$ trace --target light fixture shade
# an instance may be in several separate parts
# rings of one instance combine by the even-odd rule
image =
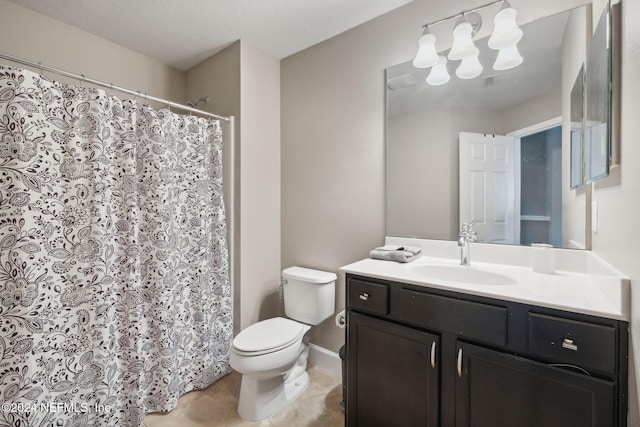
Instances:
[[[435,46],[436,37],[433,34],[427,33],[420,37],[418,42],[419,46],[418,51],[413,61],[413,65],[418,68],[427,68],[432,66],[438,63],[438,55]]]
[[[515,45],[522,38],[523,32],[518,26],[515,19],[517,14],[516,10],[510,7],[499,10],[494,19],[495,28],[492,34],[488,41],[488,46],[491,48],[496,50]]]
[[[522,63],[523,59],[518,50],[516,45],[512,45],[499,50],[497,58],[493,66],[493,69],[498,71],[510,69],[516,67]]]
[[[473,26],[465,19],[464,21],[459,21],[453,32],[453,36],[454,38],[452,47],[448,55],[448,60],[462,60],[469,57],[477,56],[479,51],[472,41]]]
[[[481,74],[483,70],[481,63],[479,62],[478,55],[468,57],[462,60],[460,64],[456,70],[456,76],[461,79],[470,79],[475,77]]]
[[[450,76],[447,70],[446,65],[448,61],[444,56],[440,56],[439,61],[431,70],[429,75],[426,80],[427,83],[434,86],[446,84],[450,80]]]

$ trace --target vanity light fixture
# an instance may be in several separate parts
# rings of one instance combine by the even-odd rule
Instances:
[[[516,23],[516,11],[507,0],[497,0],[486,4],[424,25],[423,33],[419,40],[419,49],[413,61],[413,65],[418,68],[433,68],[427,79],[428,84],[438,85],[446,83],[449,79],[443,76],[450,76],[446,69],[446,58],[443,65],[442,56],[439,57],[435,46],[436,38],[430,31],[429,27],[458,17],[453,30],[453,44],[447,56],[449,61],[460,61],[456,71],[456,77],[463,79],[470,79],[482,74],[483,67],[480,61],[478,48],[474,45],[473,38],[482,25],[482,20],[479,14],[474,12],[498,3],[503,3],[501,8],[494,18],[494,30],[488,42],[490,49],[498,50],[497,57],[493,66],[495,70],[505,70],[516,67],[522,63],[523,59],[517,48],[517,44],[522,37],[523,33]]]

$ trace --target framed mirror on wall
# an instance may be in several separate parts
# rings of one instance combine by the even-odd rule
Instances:
[[[459,138],[461,133],[496,136],[507,136],[514,139],[513,155],[517,157],[514,168],[513,189],[524,189],[521,181],[524,169],[527,181],[538,180],[540,185],[529,186],[535,189],[549,188],[549,194],[527,194],[523,191],[514,200],[515,221],[520,229],[512,240],[495,243],[528,244],[531,237],[525,240],[523,229],[536,230],[536,237],[552,229],[556,236],[535,240],[552,242],[556,247],[583,249],[587,246],[586,219],[588,209],[584,187],[579,185],[587,180],[585,131],[586,110],[577,108],[587,96],[587,87],[579,83],[588,72],[584,65],[600,44],[590,42],[592,6],[589,4],[522,25],[523,35],[518,47],[524,60],[517,68],[501,71],[492,70],[491,60],[482,60],[488,55],[496,55],[487,48],[487,38],[474,40],[485,69],[479,76],[471,79],[459,79],[455,74],[457,64],[450,60],[447,66],[451,80],[437,87],[425,83],[430,70],[416,68],[410,61],[387,69],[387,236],[457,240],[462,204],[473,198],[478,199],[477,191],[470,194],[462,194],[468,183],[461,183]],[[532,209],[534,198],[542,202]],[[532,179],[532,170],[539,170],[539,174]],[[480,241],[493,242],[479,236]],[[592,81],[595,90],[598,84]]]
[[[583,172],[584,170],[583,136],[584,132],[584,77],[584,64],[580,69],[572,88],[570,98],[570,188],[574,189],[584,184]]]

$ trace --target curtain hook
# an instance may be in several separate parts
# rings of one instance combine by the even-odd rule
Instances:
[[[44,76],[44,72],[42,62],[39,62],[38,64],[39,66],[41,78],[42,77]]]

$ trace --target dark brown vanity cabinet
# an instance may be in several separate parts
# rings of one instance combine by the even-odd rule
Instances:
[[[480,426],[549,427],[626,426],[627,362],[627,323],[620,321],[528,305],[347,274],[347,427],[438,426]]]
[[[440,341],[437,335],[383,321],[369,316],[354,312],[350,314],[351,340],[349,346],[359,349],[354,355],[357,377],[357,393],[347,395],[354,398],[352,414],[358,425],[371,427],[406,426],[438,426],[439,369],[434,366]]]
[[[614,382],[567,371],[522,357],[496,351],[466,343],[458,343],[458,348],[461,368],[456,378],[456,426],[514,426],[522,427],[555,426],[561,427],[616,426],[614,405],[615,387]]]

